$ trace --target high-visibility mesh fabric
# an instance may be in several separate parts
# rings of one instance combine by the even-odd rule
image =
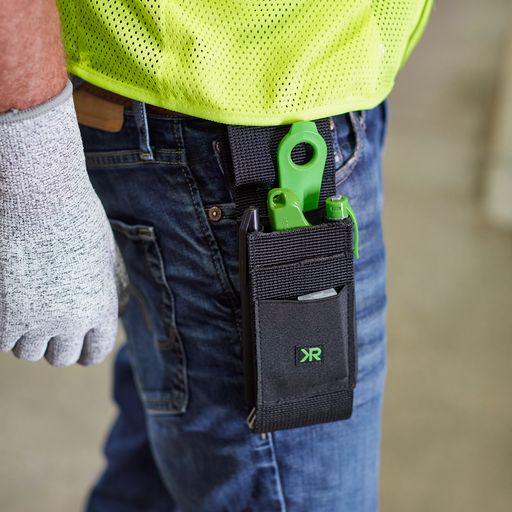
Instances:
[[[140,101],[223,123],[253,125],[275,125],[315,119],[350,111],[373,107],[385,98],[392,88],[396,74],[421,35],[434,0],[97,0],[58,0],[70,72],[96,85]]]

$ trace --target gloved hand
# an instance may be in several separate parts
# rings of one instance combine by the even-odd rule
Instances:
[[[13,351],[18,358],[34,361],[44,357],[54,366],[67,366],[77,362],[85,366],[101,362],[113,348],[116,336],[119,300],[117,296],[127,282],[116,282],[116,248],[111,228],[103,207],[88,178],[82,144],[72,99],[72,87],[69,81],[62,93],[36,108],[0,114],[0,351]],[[122,259],[117,259],[117,268],[123,273]]]

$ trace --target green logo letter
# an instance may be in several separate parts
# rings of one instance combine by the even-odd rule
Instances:
[[[300,349],[302,353],[303,357],[299,362],[302,363],[308,362],[312,362],[314,361],[319,362],[321,361],[321,357],[322,351],[321,347],[311,347],[309,348],[302,348]]]

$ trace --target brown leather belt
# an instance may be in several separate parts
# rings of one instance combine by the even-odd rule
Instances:
[[[76,113],[79,123],[90,127],[100,129],[111,132],[117,132],[122,129],[124,117],[124,108],[133,108],[134,100],[117,94],[93,85],[84,81],[83,83],[75,87],[73,94]],[[159,114],[167,117],[184,118],[191,118],[195,117],[187,114],[147,104],[146,109],[148,113]]]
[[[101,98],[107,101],[122,105],[125,107],[133,107],[133,100],[127,97],[125,97],[101,88],[89,83],[85,82],[77,86],[77,89],[85,91],[93,95]],[[152,105],[146,104],[147,111],[173,117],[194,117],[180,112],[170,110]]]

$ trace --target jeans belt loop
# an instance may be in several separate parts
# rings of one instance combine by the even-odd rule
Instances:
[[[139,138],[139,146],[141,150],[140,159],[150,161],[154,160],[154,155],[151,148],[148,124],[146,104],[143,102],[133,101],[133,108],[135,120],[137,126]]]

